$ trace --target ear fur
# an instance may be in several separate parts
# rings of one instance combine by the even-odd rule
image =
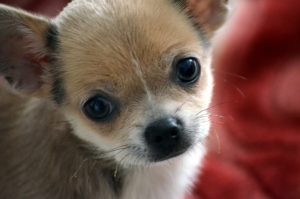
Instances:
[[[47,19],[30,14],[24,11],[0,4],[0,76],[3,76],[14,89],[24,94],[31,94],[39,91],[42,86],[43,82],[42,78],[45,68],[49,63],[49,59],[50,49],[47,45],[47,37],[48,33],[51,28],[51,23]]]
[[[207,37],[211,38],[216,30],[218,30],[225,20],[227,15],[227,6],[228,0],[173,0],[179,7],[185,11],[187,15],[191,18],[192,22],[196,27],[200,29],[206,33]]]

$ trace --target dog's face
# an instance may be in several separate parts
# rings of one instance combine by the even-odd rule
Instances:
[[[165,160],[179,155],[196,146],[207,136],[209,125],[207,109],[210,102],[212,91],[212,82],[210,62],[211,58],[208,44],[212,31],[207,28],[207,35],[200,31],[187,16],[189,5],[186,1],[158,0],[130,0],[126,1],[118,0],[100,0],[88,1],[78,0],[72,2],[51,24],[43,19],[37,19],[24,13],[18,14],[19,18],[27,23],[25,27],[20,28],[15,36],[7,36],[10,32],[0,34],[0,40],[12,44],[16,40],[23,42],[25,46],[31,40],[29,57],[13,53],[23,59],[12,68],[0,65],[1,71],[8,80],[21,90],[31,93],[37,96],[52,98],[56,104],[73,126],[74,132],[79,138],[85,141],[96,150],[99,155],[112,158],[122,165],[138,165]],[[204,0],[208,9],[215,12],[216,8],[223,14],[223,2],[217,1]],[[1,7],[0,12],[6,11],[6,16],[16,12],[21,12],[5,7]],[[210,16],[215,20],[210,27],[210,19],[202,26],[216,29],[216,17]],[[5,58],[0,58],[1,63],[13,62]],[[34,33],[40,37],[30,38]],[[4,21],[1,14],[0,21],[3,25]],[[24,77],[25,72],[31,76]],[[223,21],[220,17],[219,24]]]

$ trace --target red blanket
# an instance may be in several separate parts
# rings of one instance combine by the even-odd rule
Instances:
[[[300,199],[300,0],[286,0],[282,1],[270,0],[250,0],[242,2],[234,18],[222,43],[217,46],[215,68],[216,84],[215,97],[212,110],[217,114],[212,116],[214,123],[214,129],[211,134],[210,144],[211,148],[194,198],[217,199]],[[224,116],[221,119],[218,115]]]
[[[31,11],[35,11],[33,12],[38,13],[52,17],[56,16],[62,9],[70,0],[0,0],[0,3],[2,3],[17,7],[21,7],[22,8]]]
[[[216,48],[215,68],[216,84],[215,97],[211,109],[214,113],[212,117],[214,127],[209,140],[210,150],[198,184],[190,199],[300,199],[300,193],[300,0],[244,0],[234,16],[222,41]],[[68,1],[66,0],[0,0],[0,2],[21,6],[29,10],[37,11],[54,17]]]

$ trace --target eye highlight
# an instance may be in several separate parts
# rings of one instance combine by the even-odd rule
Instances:
[[[189,58],[185,58],[180,60],[176,62],[175,66],[176,74],[176,78],[178,82],[184,85],[189,85],[194,83],[199,79],[201,71],[201,67],[200,64],[196,58],[190,57]]]
[[[83,111],[87,117],[91,119],[92,120],[99,122],[100,121],[104,121],[110,119],[111,116],[113,112],[115,106],[114,105],[110,100],[105,97],[100,95],[95,95],[97,96],[92,97],[85,102],[83,106]]]

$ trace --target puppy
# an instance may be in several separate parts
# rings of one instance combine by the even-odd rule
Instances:
[[[210,41],[214,33],[224,21],[226,10],[224,1],[218,0],[185,1],[179,0],[74,0],[56,18],[52,20],[3,5],[0,6],[0,74],[8,83],[9,87],[1,85],[0,94],[0,199],[183,199],[197,176],[197,171],[205,152],[204,141],[208,134],[210,124],[207,110],[212,96],[211,52]]]

